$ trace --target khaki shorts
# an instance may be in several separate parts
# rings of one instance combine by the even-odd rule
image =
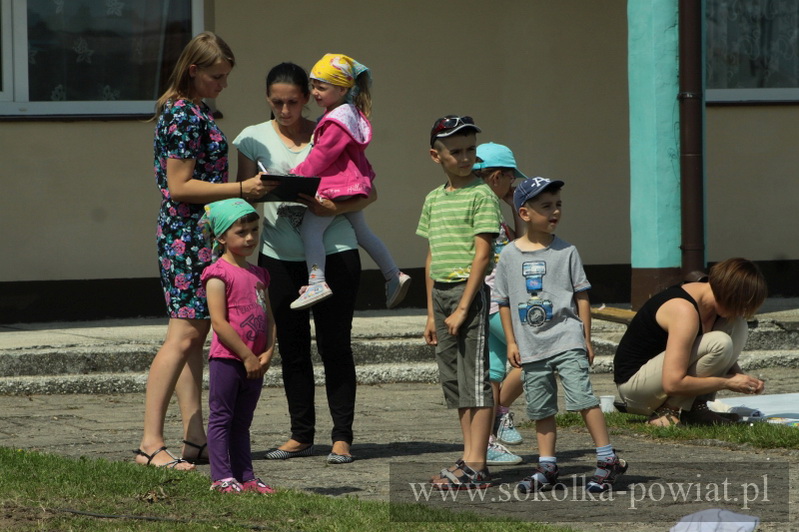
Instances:
[[[712,331],[699,336],[694,342],[688,364],[687,375],[698,377],[724,376],[737,361],[748,337],[748,327],[746,321],[740,318],[729,320],[720,317],[716,322]],[[665,351],[645,363],[627,382],[617,385],[620,396],[627,405],[627,411],[635,414],[650,415],[659,407],[667,402],[672,406],[686,410],[690,410],[695,399],[694,396],[669,397],[663,389],[663,366],[665,359]]]
[[[488,291],[485,286],[476,294],[457,336],[450,335],[443,321],[456,309],[465,288],[466,282],[458,283],[435,283],[432,292],[434,318],[438,343],[436,347],[436,358],[439,370],[439,376],[448,408],[466,408],[493,407],[494,403],[492,389],[489,377],[488,334]]]

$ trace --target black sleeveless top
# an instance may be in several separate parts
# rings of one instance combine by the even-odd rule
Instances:
[[[702,326],[697,303],[679,284],[665,290],[649,299],[637,313],[630,323],[617,348],[614,360],[614,383],[619,384],[627,382],[647,361],[665,351],[668,334],[656,321],[656,313],[663,304],[673,299],[685,299],[693,305],[697,312],[697,319],[699,323],[699,332],[697,336],[701,335]]]

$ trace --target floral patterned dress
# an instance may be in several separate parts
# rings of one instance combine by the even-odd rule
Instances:
[[[161,193],[162,201],[158,218],[157,245],[161,280],[169,316],[173,318],[209,319],[205,291],[201,282],[201,274],[211,260],[211,250],[197,226],[200,218],[204,212],[204,205],[180,202],[171,199],[167,183],[166,164],[168,159],[192,159],[196,161],[193,178],[212,183],[223,183],[228,181],[228,144],[226,138],[216,124],[207,105],[181,99],[168,102],[156,125],[154,147],[154,166],[156,181]]]

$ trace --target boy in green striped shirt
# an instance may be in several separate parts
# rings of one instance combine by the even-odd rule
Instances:
[[[486,450],[493,423],[493,398],[490,380],[487,339],[489,295],[483,279],[491,267],[492,243],[498,232],[501,219],[499,203],[495,194],[472,170],[476,157],[476,133],[480,132],[471,117],[450,115],[436,120],[431,132],[431,159],[441,166],[447,178],[447,183],[433,190],[426,197],[416,234],[428,239],[428,253],[425,266],[428,316],[424,337],[427,343],[435,346],[440,379],[448,407],[458,410],[464,445],[463,458],[431,479],[435,488],[448,490],[483,488],[490,486],[491,480],[486,464]]]

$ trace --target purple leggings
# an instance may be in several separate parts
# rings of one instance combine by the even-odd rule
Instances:
[[[247,379],[244,365],[238,360],[218,358],[212,358],[209,362],[209,416],[207,433],[211,475],[212,481],[233,477],[241,482],[253,479],[254,475],[252,464],[250,434],[250,428],[256,406],[260,396],[264,379]]]

